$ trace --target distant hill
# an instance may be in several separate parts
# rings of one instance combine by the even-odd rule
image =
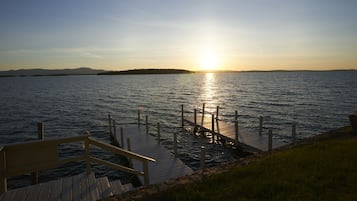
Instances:
[[[99,73],[98,75],[119,75],[136,74],[177,74],[192,73],[191,71],[179,69],[133,69],[135,70],[117,71],[111,71]]]
[[[106,72],[103,70],[97,70],[86,67],[80,67],[82,68],[70,69],[61,69],[57,70],[41,69],[22,69],[18,70],[0,71],[0,76],[3,77],[22,76],[57,76],[76,75],[95,75],[99,73]]]

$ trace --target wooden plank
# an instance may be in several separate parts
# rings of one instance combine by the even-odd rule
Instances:
[[[75,201],[80,201],[81,199],[81,184],[80,186],[81,178],[81,174],[77,175],[72,177],[72,188],[73,186],[72,193],[72,200]]]
[[[123,189],[122,185],[120,180],[117,180],[110,182],[110,185],[114,195],[119,195],[123,193],[124,192]]]
[[[97,178],[96,181],[98,187],[99,193],[99,198],[102,199],[107,198],[111,196],[113,196],[113,192],[108,179],[107,177],[100,177],[102,178]]]
[[[147,135],[145,133],[145,129],[133,127],[131,128],[124,128],[124,132],[125,138],[130,138],[132,143],[131,146],[132,151],[139,154],[147,155],[152,158],[156,158],[156,162],[149,162],[149,174],[150,184],[160,183],[169,179],[177,178],[186,175],[193,173],[192,169],[188,167],[179,159],[174,157],[167,149],[163,147],[158,144],[153,136]],[[137,170],[143,171],[143,164],[141,161],[133,160],[133,167]],[[143,177],[139,177],[139,178],[143,184]]]
[[[27,187],[29,188],[29,189],[26,199],[26,201],[34,201],[38,200],[39,195],[41,187],[40,185],[34,185],[32,186]]]
[[[15,195],[13,199],[15,201],[25,201],[28,193],[29,193],[29,188],[25,187],[18,189],[16,189],[16,191]]]
[[[15,190],[10,190],[4,193],[0,196],[0,201],[13,201],[17,192],[17,189],[13,189]]]
[[[98,190],[96,182],[95,174],[92,172],[91,174],[87,176],[88,180],[88,189],[90,197],[90,199],[95,201],[100,199]]]
[[[81,200],[84,201],[91,200],[90,197],[88,185],[88,180],[86,176],[86,174],[81,174],[80,179],[80,188]]]
[[[72,177],[66,177],[62,179],[62,188],[61,197],[61,201],[71,201],[72,199],[72,193],[73,183],[72,185],[73,180]]]
[[[61,199],[62,190],[63,182],[64,179],[60,179],[49,183],[50,185],[50,196],[49,200],[52,201],[60,201]]]

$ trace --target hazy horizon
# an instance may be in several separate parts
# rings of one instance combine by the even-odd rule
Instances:
[[[68,69],[86,66],[95,69],[119,71],[123,70],[149,68],[164,68],[183,69],[193,71],[215,70],[244,71],[298,70],[328,70],[357,69],[357,15],[355,11],[357,1],[307,0],[296,0],[288,1],[278,0],[266,1],[262,0],[242,1],[225,0],[221,1],[118,1],[112,0],[104,1],[80,0],[75,2],[67,0],[57,2],[38,0],[22,1],[18,0],[0,2],[0,24],[2,28],[0,35],[0,71],[37,68],[48,69]]]

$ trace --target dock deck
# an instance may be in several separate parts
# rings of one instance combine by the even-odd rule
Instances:
[[[146,134],[145,128],[141,127],[134,127],[123,128],[124,147],[121,142],[121,137],[119,133],[114,136],[116,141],[124,148],[127,149],[127,138],[130,138],[131,150],[136,153],[144,155],[155,159],[157,162],[149,162],[149,172],[150,184],[155,184],[163,182],[167,180],[176,178],[191,174],[193,173],[193,170],[184,164],[181,160],[177,158],[165,148],[158,143],[153,136]],[[133,168],[137,170],[142,170],[144,165],[140,162],[133,161]],[[139,178],[143,184],[143,178],[139,177]]]
[[[214,125],[212,125],[212,119],[210,115],[205,115],[202,122],[202,115],[197,113],[196,121],[196,125],[195,124],[194,116],[185,117],[183,121],[193,126],[197,126],[197,127],[206,132],[209,132],[216,136],[229,142],[236,143],[236,130],[235,125],[229,124],[225,122],[214,119]],[[243,146],[254,151],[269,151],[269,137],[265,135],[254,134],[239,127],[238,132],[238,146]],[[274,138],[272,140],[272,150],[289,144],[288,142],[284,142]]]

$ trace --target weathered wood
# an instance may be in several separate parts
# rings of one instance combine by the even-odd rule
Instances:
[[[149,134],[149,130],[148,119],[148,115],[146,115],[145,118],[146,134],[148,135]]]
[[[157,126],[157,141],[159,145],[161,140],[160,138],[161,138],[160,134],[161,136],[160,131],[160,124],[158,121]]]
[[[99,199],[102,199],[107,198],[111,196],[113,196],[113,191],[111,187],[111,183],[110,185],[109,181],[107,177],[102,177],[97,179],[96,178],[96,183],[98,187]]]
[[[177,134],[178,133],[174,132],[173,137],[174,152],[174,156],[177,157]]]
[[[261,115],[259,118],[259,134],[261,137],[262,133],[263,119],[263,118]]]
[[[214,121],[214,114],[212,114],[211,117],[211,131],[213,131],[212,134],[212,140],[214,143],[215,139],[215,128],[214,124],[215,126]]]
[[[204,146],[201,146],[201,155],[200,166],[202,170],[205,166],[206,151]]]
[[[124,145],[124,140],[123,127],[120,127],[120,133],[121,147],[122,148],[124,149],[125,148]]]
[[[292,134],[293,142],[297,141],[296,140],[296,123],[293,123],[292,126]]]
[[[181,126],[183,129],[184,125],[184,105],[181,105]]]
[[[111,137],[113,136],[112,133],[112,124],[111,126],[112,122],[112,121],[110,113],[108,115],[108,123],[109,133]]]
[[[110,185],[114,195],[118,195],[123,193],[124,191],[121,183],[120,180],[118,180],[110,182]]]
[[[48,189],[49,196],[49,200],[52,201],[60,201],[61,199],[61,195],[63,191],[62,189],[63,185],[63,183],[64,179],[60,179],[58,180],[52,181],[48,183],[49,185],[49,191]],[[45,183],[44,185],[46,185]]]
[[[72,192],[73,186],[72,182],[72,177],[66,177],[62,179],[62,186],[61,199],[59,200],[64,201],[71,201],[72,199]]]
[[[197,111],[198,110],[194,109],[194,124],[196,127],[197,123]]]
[[[202,127],[204,123],[205,109],[205,103],[203,103],[202,110],[202,116],[201,121],[201,125]]]
[[[272,135],[272,130],[269,130],[268,137],[268,151],[272,151],[272,144],[273,142],[272,138],[273,134]]]
[[[140,127],[140,115],[141,117],[140,112],[140,108],[138,111],[137,117],[138,115],[137,119],[138,117],[137,121],[138,119],[138,127]]]

